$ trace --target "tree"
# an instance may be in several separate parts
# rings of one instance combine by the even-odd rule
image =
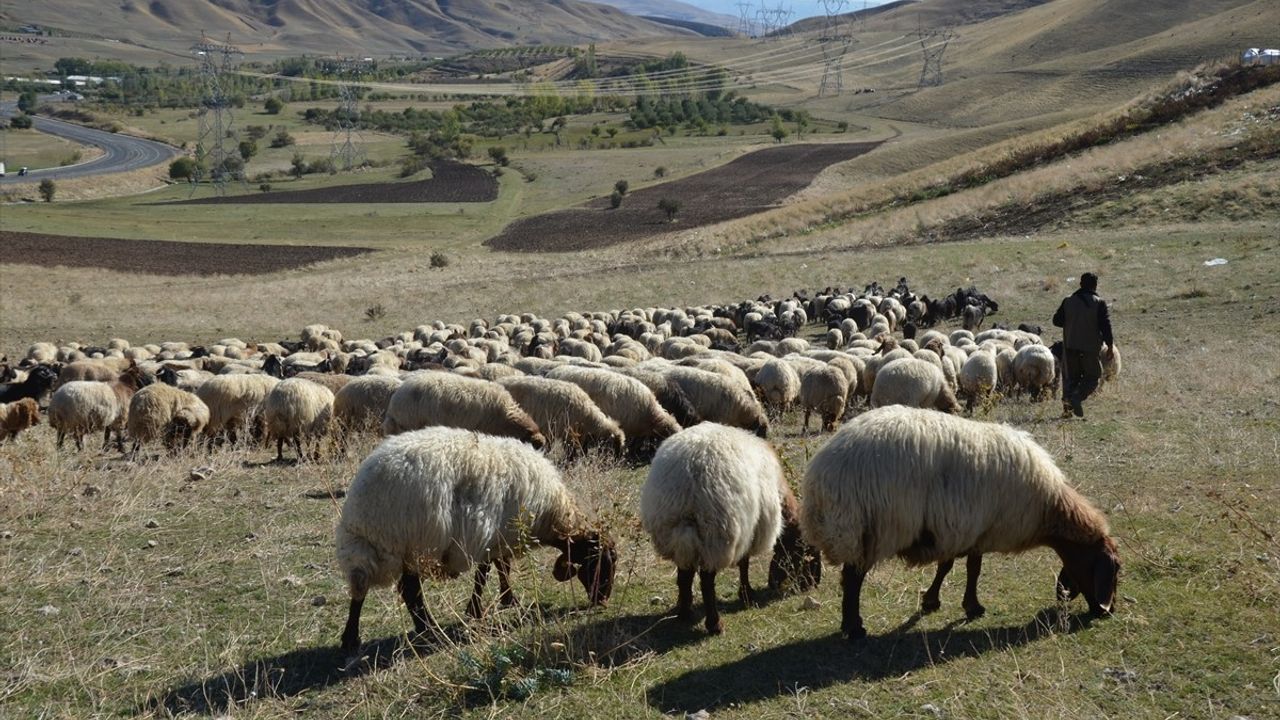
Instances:
[[[38,192],[45,202],[52,202],[56,192],[56,183],[51,179],[46,178],[39,183]]]
[[[805,131],[810,125],[811,118],[808,112],[803,110],[797,110],[794,114],[794,119],[796,123],[796,133],[798,137],[802,137]]]
[[[278,96],[271,96],[264,103],[264,111],[270,115],[276,115],[280,113],[284,107],[284,103]]]
[[[616,137],[619,131],[617,127],[607,127],[606,132],[611,139]]]
[[[503,146],[493,146],[488,149],[488,156],[498,165],[504,167],[508,166],[510,162],[507,149]]]
[[[33,90],[27,90],[19,95],[18,102],[18,109],[25,113],[30,113],[34,111],[38,103],[38,98],[37,93]]]
[[[9,127],[15,129],[29,129],[33,127],[33,121],[30,115],[24,114],[19,114],[10,119],[9,123]]]
[[[197,171],[197,164],[195,160],[189,157],[180,157],[173,161],[169,167],[169,177],[174,180],[193,180]]]
[[[307,170],[307,163],[304,157],[301,153],[295,153],[292,158],[291,165],[291,173],[296,178],[300,180]]]
[[[625,195],[629,189],[629,185],[628,181],[624,179],[625,180],[619,180],[616,182],[614,187],[616,192],[617,192],[621,195]]]
[[[781,143],[790,133],[783,127],[781,119],[779,116],[775,115],[772,121],[772,128],[771,135],[777,143]]]
[[[610,194],[610,202],[611,208],[616,209],[621,206],[623,199],[623,193],[622,193],[616,189]]]
[[[680,209],[681,205],[679,201],[668,197],[664,197],[657,202],[657,208],[664,212],[667,218],[668,222],[672,222]]]
[[[241,158],[246,162],[247,162],[258,153],[258,145],[252,140],[247,139],[240,142],[238,146],[238,150]]]

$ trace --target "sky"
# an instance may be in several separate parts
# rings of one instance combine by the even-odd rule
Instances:
[[[776,8],[780,0],[681,0],[689,4],[736,17],[740,14],[737,5],[739,1],[751,2],[754,7],[759,7],[762,3],[771,8]],[[788,5],[794,10],[796,19],[824,14],[823,4],[818,0],[781,0],[781,4],[785,9]],[[845,11],[849,12],[860,9],[864,6],[863,0],[847,0]],[[866,5],[871,6],[879,5],[889,0],[867,0]]]

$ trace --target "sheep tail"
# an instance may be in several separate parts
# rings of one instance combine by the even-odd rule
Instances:
[[[674,527],[668,536],[671,558],[678,569],[695,569],[700,568],[702,561],[700,549],[702,544],[696,523],[687,519],[680,521],[678,526]]]

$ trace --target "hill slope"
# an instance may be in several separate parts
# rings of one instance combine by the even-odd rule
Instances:
[[[184,52],[202,30],[219,37],[228,32],[247,53],[374,53],[447,54],[466,49],[542,43],[567,44],[623,38],[694,34],[682,29],[634,17],[612,7],[575,0],[275,0],[127,0],[105,3],[94,0],[11,0],[0,13],[0,20],[14,24],[29,23]]]
[[[635,16],[658,17],[697,23],[702,23],[735,30],[739,21],[737,17],[704,9],[678,0],[592,0],[601,4],[609,5]]]

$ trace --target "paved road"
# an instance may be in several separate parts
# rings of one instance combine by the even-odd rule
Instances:
[[[7,185],[23,182],[37,182],[46,178],[58,180],[131,171],[167,162],[178,154],[178,150],[168,145],[127,135],[107,132],[37,115],[34,119],[34,129],[83,144],[97,146],[103,150],[104,154],[89,161],[72,166],[32,170],[24,177],[18,177],[17,172],[21,162],[20,158],[6,159],[7,176],[0,178],[0,184]],[[16,112],[16,102],[0,103],[0,116],[8,117]]]

